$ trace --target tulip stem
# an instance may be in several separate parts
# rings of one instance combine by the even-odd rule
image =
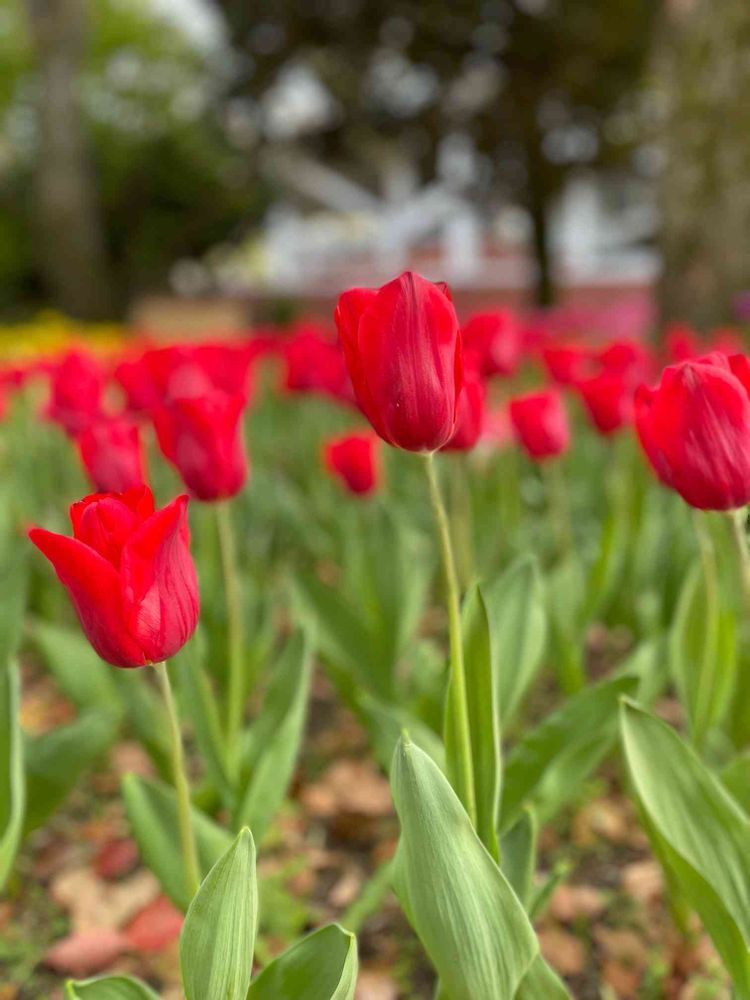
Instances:
[[[746,613],[750,614],[750,552],[746,532],[747,510],[745,507],[728,512],[728,517],[731,525],[734,544],[738,559],[743,596],[746,607]]]
[[[475,563],[473,539],[473,514],[468,462],[465,454],[460,453],[453,456],[451,475],[452,498],[451,513],[453,521],[459,579],[463,588],[467,589],[474,579],[475,573]]]
[[[553,524],[558,556],[563,557],[568,556],[573,550],[573,540],[572,523],[567,485],[560,457],[553,457],[548,461],[540,463],[545,484],[550,516]]]
[[[701,747],[714,714],[717,647],[717,619],[719,612],[719,584],[714,543],[708,525],[705,512],[693,509],[693,517],[702,563],[705,587],[705,611],[706,633],[702,666],[698,676],[697,691],[695,701],[696,708],[692,722],[693,738],[697,746]]]
[[[186,885],[191,898],[196,894],[201,880],[191,813],[190,790],[185,768],[185,762],[180,723],[166,662],[154,665],[169,719],[172,757],[173,780],[177,799],[178,823],[185,871]]]
[[[457,769],[456,780],[457,790],[472,823],[476,825],[476,807],[472,751],[462,636],[458,579],[448,520],[436,472],[433,452],[426,455],[425,465],[434,517],[441,549],[445,580],[449,626],[451,668],[448,694],[454,732],[450,735],[454,739],[457,758]]]
[[[241,598],[236,558],[236,549],[229,501],[221,501],[216,504],[217,523],[223,575],[227,615],[228,657],[227,718],[227,740],[229,773],[237,777],[239,773],[239,744],[242,726],[244,702],[243,653],[244,642]]]

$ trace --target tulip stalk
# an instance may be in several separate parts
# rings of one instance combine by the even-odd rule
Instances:
[[[693,517],[703,570],[706,600],[705,607],[707,628],[704,655],[705,662],[699,674],[699,690],[695,701],[702,715],[695,720],[693,738],[698,746],[702,745],[708,725],[707,712],[710,712],[711,700],[711,685],[714,678],[713,670],[717,643],[716,627],[719,604],[719,583],[715,547],[704,513],[694,509]]]
[[[732,531],[732,535],[739,565],[743,597],[747,613],[750,614],[750,552],[746,532],[747,509],[743,507],[727,513]]]
[[[476,804],[464,657],[461,627],[459,588],[456,566],[448,519],[435,468],[434,453],[430,452],[424,457],[434,517],[441,550],[445,580],[449,628],[451,670],[449,688],[449,696],[455,721],[458,762],[457,790],[472,823],[476,824]]]
[[[239,771],[239,744],[242,726],[244,697],[243,654],[244,641],[241,597],[234,534],[228,500],[216,503],[217,524],[227,612],[228,658],[227,715],[227,735],[228,763],[231,774],[237,775]]]
[[[192,824],[190,790],[186,770],[180,723],[166,662],[154,665],[170,723],[170,732],[172,759],[173,779],[177,800],[178,822],[187,888],[191,897],[195,895],[200,885],[200,875],[195,838]]]

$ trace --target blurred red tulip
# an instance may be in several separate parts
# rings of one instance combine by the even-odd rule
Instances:
[[[464,350],[473,351],[478,357],[481,374],[487,377],[498,375],[508,376],[515,373],[521,361],[523,345],[521,329],[513,312],[505,308],[473,314],[462,328],[462,341]]]
[[[145,483],[144,456],[139,425],[125,417],[98,420],[79,432],[76,439],[82,461],[97,491],[120,493]]]
[[[456,314],[445,285],[433,283],[412,272],[406,272],[379,289],[355,288],[342,293],[338,301],[335,316],[355,394],[360,407],[378,434],[391,445],[413,451],[434,451],[443,446],[453,434],[457,416],[457,405],[463,382],[460,336]]]
[[[324,446],[323,456],[325,464],[329,471],[342,482],[350,492],[362,495],[371,493],[378,487],[380,477],[379,454],[380,440],[372,433],[353,433],[339,436],[327,442]]]
[[[354,403],[354,393],[341,346],[329,337],[325,331],[316,324],[304,323],[296,327],[291,337],[284,342],[283,355],[285,364],[284,387],[289,392],[319,392],[348,404]]]
[[[466,366],[464,373],[464,383],[458,403],[457,418],[454,433],[442,450],[449,451],[464,451],[473,449],[481,436],[484,424],[486,389],[480,374],[472,366]]]
[[[606,436],[614,433],[624,426],[632,422],[634,389],[631,382],[621,374],[605,371],[595,376],[577,381],[575,386],[581,397],[594,426],[600,433]]]
[[[693,327],[685,323],[673,322],[666,327],[664,333],[664,342],[667,358],[674,362],[681,362],[698,356],[703,353],[703,348],[698,334]]]
[[[715,353],[666,367],[656,388],[640,387],[635,398],[635,421],[641,444],[653,468],[662,482],[679,493],[688,504],[701,509],[724,510],[742,507],[750,503],[750,362],[742,355],[731,356]]]
[[[517,439],[531,458],[541,460],[561,454],[567,449],[570,439],[569,423],[560,392],[555,389],[547,389],[511,399],[509,408],[510,416]]]
[[[590,347],[576,344],[545,347],[542,351],[542,360],[551,378],[559,384],[566,385],[573,384],[580,379],[595,373],[596,367],[593,357],[594,353]]]
[[[163,661],[176,653],[193,634],[198,620],[199,600],[196,572],[190,552],[186,496],[181,496],[156,512],[152,492],[145,486],[118,494],[93,494],[72,505],[70,510],[73,538],[38,528],[31,529],[28,536],[52,564],[70,596],[87,637],[98,654],[112,665],[129,669]]]
[[[164,455],[177,469],[191,493],[200,500],[211,501],[233,496],[241,490],[247,478],[248,465],[243,437],[242,419],[246,400],[243,396],[210,389],[199,396],[173,398],[153,410],[154,425],[160,447]]]
[[[45,411],[47,418],[61,425],[68,433],[73,435],[104,415],[103,402],[106,374],[97,358],[87,351],[76,349],[68,352],[50,368],[50,398]]]

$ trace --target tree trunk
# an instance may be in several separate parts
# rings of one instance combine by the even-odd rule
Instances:
[[[86,0],[25,0],[39,73],[38,116],[38,145],[35,182],[36,246],[40,270],[54,304],[71,315],[83,318],[102,318],[111,313],[110,285],[92,170],[88,155],[80,105],[78,82],[84,48]]]
[[[750,107],[746,99],[750,89],[750,3],[745,0],[682,0],[672,3],[656,55],[657,84],[664,102],[665,127],[660,139],[667,157],[660,185],[662,276],[658,293],[664,320],[683,320],[704,328],[731,320],[733,297],[750,287]]]

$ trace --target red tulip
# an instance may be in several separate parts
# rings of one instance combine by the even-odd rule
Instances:
[[[326,331],[311,323],[305,323],[298,326],[291,337],[283,345],[283,355],[285,363],[284,388],[291,392],[320,392],[340,401],[350,404],[354,402],[354,394],[341,345],[328,337]]]
[[[353,433],[336,437],[325,444],[323,454],[325,464],[329,471],[336,477],[353,493],[362,495],[371,493],[376,489],[380,477],[379,458],[379,439],[371,433]]]
[[[551,346],[542,349],[542,360],[551,378],[556,382],[562,385],[569,385],[596,372],[596,367],[593,361],[593,353],[590,348],[582,345],[572,344],[573,345]]]
[[[95,494],[73,504],[70,510],[73,538],[36,527],[29,532],[30,539],[52,563],[62,584],[67,588],[83,628],[94,649],[104,659],[118,667],[130,668],[160,662],[175,654],[185,644],[195,630],[200,608],[195,568],[190,554],[186,496],[179,496],[164,508],[155,512],[153,494],[144,486],[118,494]]]
[[[632,421],[633,411],[633,387],[631,382],[621,374],[605,371],[590,378],[578,380],[576,386],[594,426],[601,434],[608,436]]]
[[[742,507],[750,503],[750,364],[742,354],[730,357],[716,353],[666,367],[656,389],[641,386],[635,395],[635,425],[643,448],[659,479],[680,494],[687,503],[700,509],[725,510]]]
[[[522,331],[511,309],[504,308],[491,311],[478,313],[470,317],[462,329],[462,341],[464,349],[474,351],[479,358],[480,370],[485,377],[496,375],[508,376],[516,372],[522,356]]]
[[[570,439],[569,423],[560,392],[554,388],[516,397],[510,401],[510,417],[517,438],[530,457],[536,460],[541,460],[561,454],[567,449]]]
[[[160,447],[164,455],[178,470],[190,492],[200,500],[210,501],[233,496],[243,487],[247,476],[247,461],[243,438],[242,418],[246,399],[240,395],[233,395],[217,390],[210,390],[197,397],[175,398],[156,408],[153,413],[154,425]]]
[[[360,407],[378,434],[389,444],[411,451],[434,451],[443,446],[453,434],[457,415],[457,405],[463,383],[460,336],[456,314],[445,285],[433,283],[412,272],[406,272],[380,289],[355,288],[342,293],[338,301],[335,316],[355,394]]]
[[[77,434],[76,440],[83,464],[91,479],[94,486],[99,492],[120,492],[145,484],[144,456],[139,426],[125,417],[98,420]]]
[[[70,434],[74,434],[103,416],[103,398],[106,379],[105,373],[99,361],[89,352],[81,350],[71,350],[50,368],[50,398],[45,411],[47,418],[61,425]]]
[[[483,431],[485,410],[486,388],[480,375],[473,367],[467,366],[464,372],[464,384],[458,403],[457,418],[454,433],[442,450],[451,451],[465,451],[473,449],[477,443]]]

